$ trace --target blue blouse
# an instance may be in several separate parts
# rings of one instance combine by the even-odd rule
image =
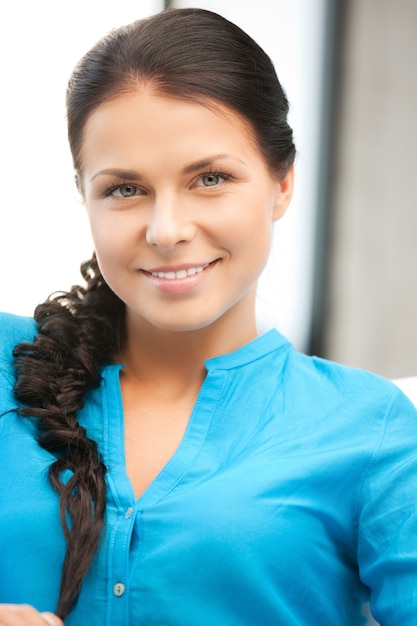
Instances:
[[[207,373],[180,447],[138,501],[125,471],[122,403],[119,384],[119,365],[104,367],[101,388],[89,394],[79,420],[98,443],[108,469],[106,530],[76,607],[66,621],[67,626],[93,625],[102,626],[348,626],[365,624],[361,606],[370,596],[373,614],[383,626],[409,626],[417,624],[417,411],[394,385],[376,376],[299,353],[274,329],[236,351],[206,361]],[[7,412],[0,421],[0,602],[32,604],[41,610],[55,610],[65,547],[59,520],[57,498],[46,477],[53,455],[37,446],[32,421]],[[11,350],[16,343],[33,337],[34,321],[5,314],[0,317],[0,412],[13,408]]]

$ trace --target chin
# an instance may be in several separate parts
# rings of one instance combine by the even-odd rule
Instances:
[[[160,330],[165,332],[178,333],[197,332],[205,329],[210,327],[213,323],[200,323],[202,324],[194,323],[187,324],[183,322],[177,324],[173,323],[157,325],[153,325]]]
[[[208,318],[207,316],[197,319],[194,314],[191,319],[187,319],[183,316],[178,319],[172,318],[165,320],[149,320],[149,323],[155,328],[165,332],[181,333],[182,332],[195,332],[203,330],[213,326],[218,322],[221,316],[215,316]]]

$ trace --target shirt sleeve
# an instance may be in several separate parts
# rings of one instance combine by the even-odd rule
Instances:
[[[356,517],[357,527],[359,572],[362,580],[370,589],[372,614],[381,626],[411,626],[417,624],[417,410],[401,391],[396,391],[394,397],[384,415],[381,425],[377,443],[369,461],[358,495]]]

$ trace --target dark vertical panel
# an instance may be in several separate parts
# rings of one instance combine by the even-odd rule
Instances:
[[[338,105],[341,83],[341,65],[343,49],[345,17],[349,0],[327,0],[326,5],[324,52],[323,59],[324,75],[320,126],[319,179],[318,184],[317,215],[315,240],[312,308],[309,353],[323,356],[326,320],[326,305],[328,294],[328,266],[331,261],[329,251],[331,244],[329,239],[332,214],[332,188],[334,177],[335,152],[337,139],[337,119]]]

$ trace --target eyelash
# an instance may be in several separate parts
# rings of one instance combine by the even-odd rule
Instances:
[[[207,188],[213,186],[213,187],[217,187],[223,183],[226,182],[231,179],[231,175],[227,173],[219,171],[207,171],[209,172],[204,172],[198,175],[193,183],[193,184],[198,181],[200,180],[200,181],[205,177],[219,177],[223,179],[218,185],[212,185],[202,186]]]
[[[205,177],[218,177],[223,179],[219,184],[213,185],[203,185],[201,186],[207,188],[211,187],[217,187],[223,183],[226,182],[232,178],[231,174],[223,172],[217,171],[208,171],[200,174],[195,178],[192,184],[193,185],[197,182],[202,180]],[[140,189],[140,187],[133,183],[124,182],[122,183],[115,184],[105,189],[103,195],[106,198],[111,197],[114,192],[121,189],[123,187],[133,187],[136,189]],[[135,195],[129,197],[135,197],[136,193]]]
[[[103,195],[105,198],[109,197],[116,191],[123,187],[133,187],[138,190],[139,186],[135,184],[124,182],[125,183],[121,183],[115,184],[105,189]],[[130,196],[133,197],[135,196]]]

